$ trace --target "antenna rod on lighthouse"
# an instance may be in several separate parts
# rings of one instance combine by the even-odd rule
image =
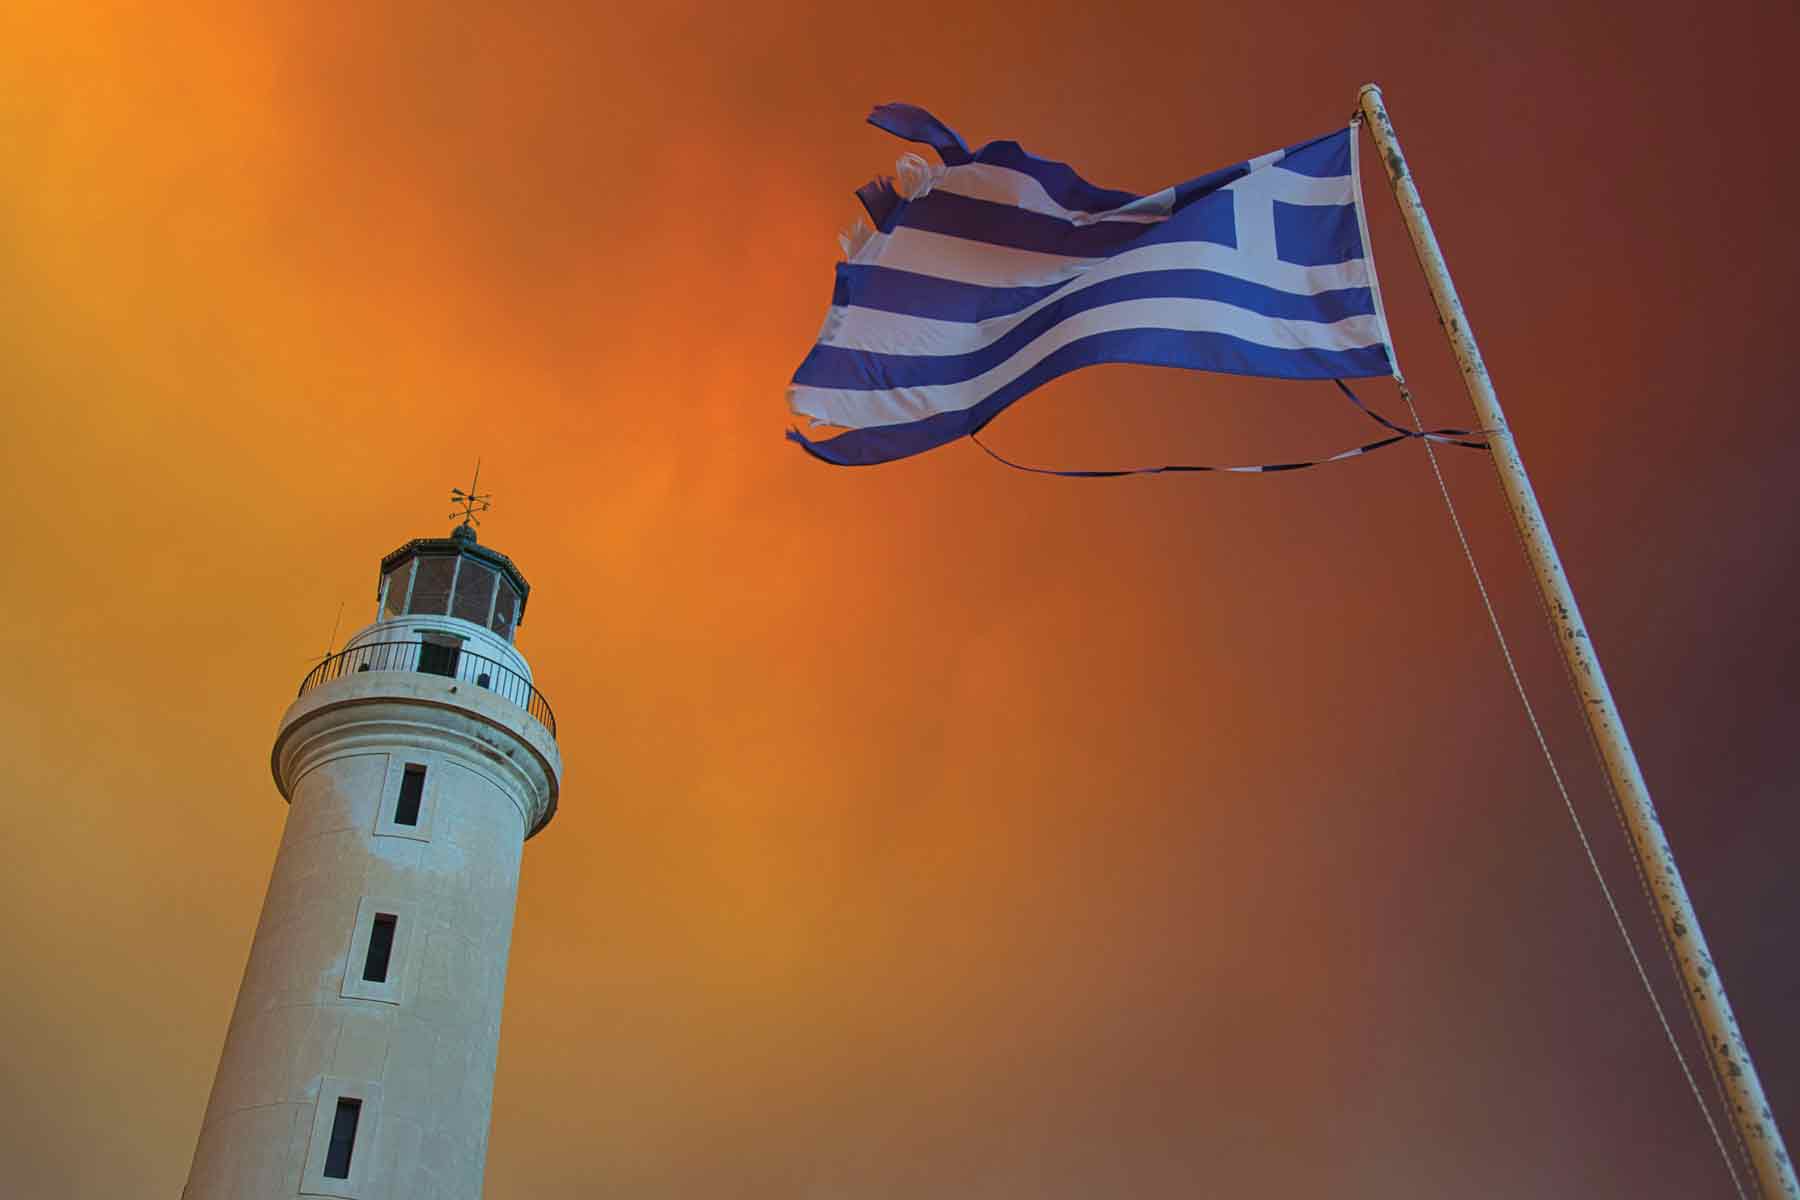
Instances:
[[[1378,85],[1367,84],[1359,92],[1359,106],[1382,157],[1397,202],[1470,397],[1488,441],[1501,484],[1606,777],[1627,826],[1631,848],[1650,890],[1664,938],[1679,965],[1684,997],[1706,1039],[1714,1073],[1728,1097],[1730,1113],[1765,1200],[1800,1200],[1800,1186],[1726,995],[1580,612],[1387,112]]]

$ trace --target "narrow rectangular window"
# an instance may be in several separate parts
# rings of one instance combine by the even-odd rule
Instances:
[[[362,979],[367,982],[386,982],[396,927],[396,916],[392,914],[376,914],[372,925]]]
[[[394,816],[394,824],[417,827],[419,820],[426,767],[419,764],[407,764],[404,771]]]
[[[353,1098],[340,1098],[337,1102],[323,1173],[324,1177],[334,1179],[347,1179],[360,1115],[361,1100]]]

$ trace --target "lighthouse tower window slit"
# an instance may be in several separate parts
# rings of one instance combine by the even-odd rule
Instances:
[[[395,915],[382,913],[375,916],[371,930],[362,978],[367,982],[385,982],[387,979],[397,919]]]
[[[362,1101],[354,1098],[339,1098],[336,1106],[325,1163],[322,1174],[327,1178],[338,1179],[348,1179]]]
[[[419,821],[426,771],[426,766],[419,764],[406,764],[393,818],[395,824],[417,827]]]

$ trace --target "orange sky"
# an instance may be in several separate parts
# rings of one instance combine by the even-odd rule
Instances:
[[[520,641],[558,715],[568,772],[558,819],[526,849],[487,1174],[489,1200],[566,1197],[1049,1200],[1172,1196],[1729,1195],[1729,1184],[1612,929],[1507,680],[1417,447],[1302,475],[1069,482],[1007,473],[964,444],[873,471],[827,469],[782,443],[784,382],[815,336],[852,190],[902,149],[860,119],[886,99],[926,104],[975,142],[1010,136],[1106,185],[1148,190],[1336,126],[1366,78],[1382,81],[1790,1144],[1800,1137],[1800,872],[1794,871],[1796,381],[1786,325],[1794,278],[1790,5],[1448,6],[1046,4],[527,6],[24,3],[0,9],[0,453],[10,503],[0,788],[12,812],[0,850],[2,1160],[18,1196],[92,1198],[180,1191],[284,815],[266,759],[276,722],[345,602],[345,632],[371,619],[379,556],[447,526],[440,497],[481,459],[498,501],[482,537],[517,559],[535,587]],[[1066,465],[1295,459],[1366,441],[1370,428],[1327,388],[1122,367],[1086,370],[1022,401],[991,427],[996,447]],[[1445,466],[1582,812],[1672,1003],[1676,1002],[1485,461],[1463,453]],[[1385,191],[1368,197],[1398,348],[1432,421],[1460,423],[1468,411]]]

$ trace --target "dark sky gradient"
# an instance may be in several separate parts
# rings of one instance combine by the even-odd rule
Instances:
[[[370,620],[379,556],[447,525],[438,499],[481,457],[498,502],[482,536],[517,559],[536,588],[520,641],[558,713],[569,770],[558,820],[526,849],[489,1157],[489,1200],[626,1195],[642,1200],[1092,1200],[1096,1197],[1727,1197],[1731,1186],[1626,958],[1516,699],[1419,447],[1299,475],[1067,482],[1008,473],[965,444],[875,471],[830,470],[782,443],[784,382],[816,334],[852,192],[903,148],[860,120],[887,99],[925,104],[976,142],[1012,137],[1106,185],[1145,191],[1324,131],[1348,117],[1360,82],[1382,82],[1778,1115],[1800,1139],[1795,577],[1800,505],[1792,77],[1800,24],[1792,5],[702,5],[88,5],[27,2],[0,10],[0,456],[10,503],[0,699],[0,954],[10,966],[0,997],[0,1162],[19,1197],[176,1196],[184,1178],[285,811],[267,775],[273,728],[344,601],[346,631]],[[993,445],[1029,461],[1075,466],[1309,458],[1366,440],[1371,427],[1327,387],[1119,367],[1084,371],[1022,401],[991,427]],[[1552,745],[1666,1002],[1679,1002],[1486,461],[1457,451],[1444,466]],[[1386,190],[1371,179],[1370,217],[1399,352],[1431,422],[1463,423],[1469,411]]]

